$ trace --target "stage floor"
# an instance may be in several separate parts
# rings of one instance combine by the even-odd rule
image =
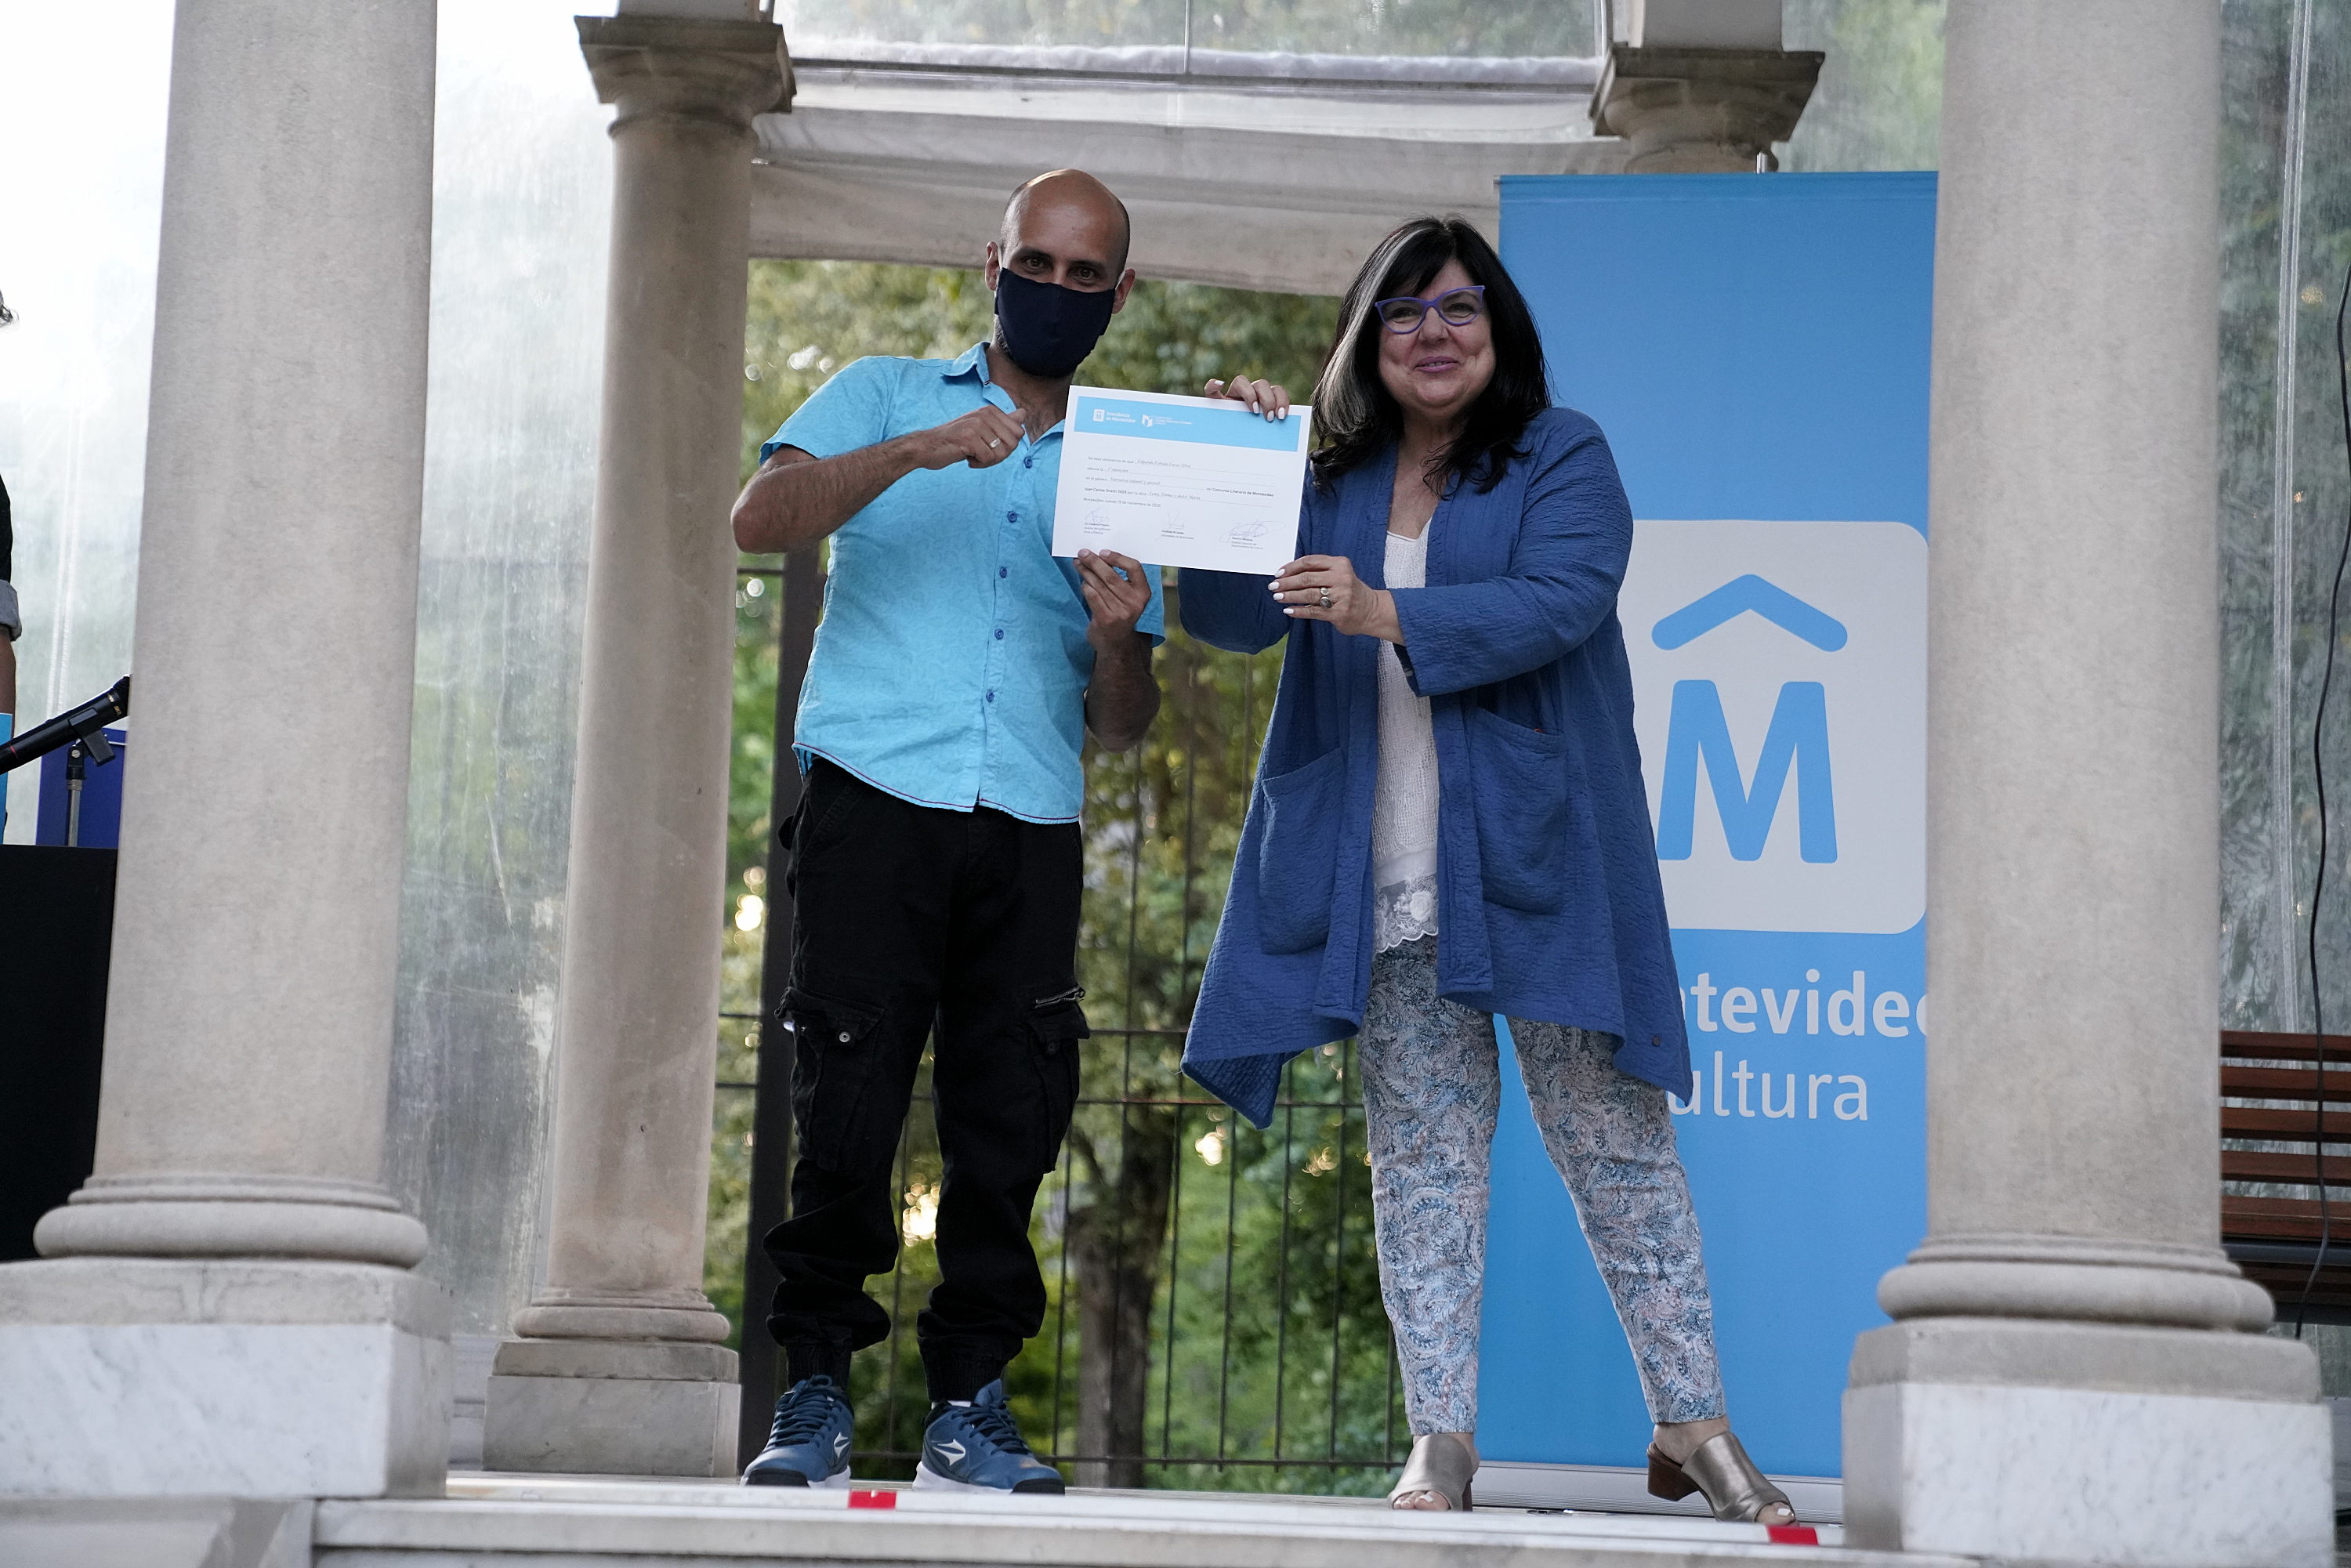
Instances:
[[[848,1492],[745,1489],[732,1482],[471,1473],[453,1474],[444,1500],[321,1502],[316,1520],[317,1568],[641,1568],[747,1563],[1032,1565],[1040,1568],[1663,1568],[1727,1563],[1958,1567],[1962,1559],[1846,1551],[1835,1526],[1783,1531],[1676,1517],[1481,1509],[1464,1516],[1390,1511],[1376,1500],[1161,1491],[1077,1490],[1061,1497],[1003,1497],[915,1490],[890,1482]]]

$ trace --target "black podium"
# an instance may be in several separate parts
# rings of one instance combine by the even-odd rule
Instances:
[[[64,1202],[91,1172],[95,1142],[116,865],[114,850],[0,845],[0,1261],[33,1258],[33,1228],[42,1214]]]

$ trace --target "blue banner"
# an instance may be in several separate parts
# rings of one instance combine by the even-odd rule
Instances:
[[[1924,1235],[1924,634],[1928,404],[1935,184],[1932,174],[1515,177],[1502,181],[1502,254],[1537,317],[1561,401],[1592,414],[1608,436],[1639,523],[1621,607],[1698,1084],[1673,1119],[1703,1232],[1730,1416],[1757,1461],[1772,1473],[1834,1477],[1840,1469],[1839,1404],[1855,1335],[1880,1322],[1875,1284]],[[1649,1423],[1622,1330],[1507,1061],[1484,1309],[1479,1451],[1489,1460],[1637,1465]]]

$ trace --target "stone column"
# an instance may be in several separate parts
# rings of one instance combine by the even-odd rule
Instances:
[[[1625,138],[1630,151],[1625,173],[1744,172],[1772,166],[1770,148],[1792,135],[1814,87],[1824,55],[1782,48],[1782,0],[1621,0],[1614,9],[1610,53],[1590,106],[1596,134]]]
[[[424,420],[435,30],[433,0],[323,7],[308,0],[183,0],[175,20],[135,645],[134,757],[126,781],[99,1141],[91,1180],[37,1229],[45,1260],[0,1268],[0,1490],[19,1495],[364,1496],[438,1489],[447,1452],[446,1299],[412,1271],[426,1236],[381,1185],[407,786]]]
[[[2329,1433],[2306,1348],[2260,1333],[2272,1309],[2218,1247],[2216,421],[2218,12],[2204,0],[1974,0],[1949,19],[1934,351],[1929,697],[1929,1236],[1878,1291],[1894,1325],[1861,1336],[1844,1403],[1845,1515],[1854,1544],[2047,1563],[2286,1566],[2332,1563]]]
[[[700,1291],[715,1071],[732,693],[735,559],[727,516],[737,486],[752,120],[785,96],[779,30],[771,24],[625,15],[578,22],[601,99],[619,105],[600,467],[591,545],[561,995],[546,1281],[495,1361],[486,1421],[486,1462],[493,1469],[676,1475],[732,1473],[739,1389],[726,1323]]]

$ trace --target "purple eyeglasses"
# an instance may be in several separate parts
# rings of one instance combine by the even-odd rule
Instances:
[[[1374,308],[1386,330],[1401,336],[1419,331],[1427,312],[1434,309],[1441,320],[1453,327],[1467,326],[1484,314],[1484,286],[1468,286],[1450,290],[1432,300],[1412,296],[1374,300]]]

